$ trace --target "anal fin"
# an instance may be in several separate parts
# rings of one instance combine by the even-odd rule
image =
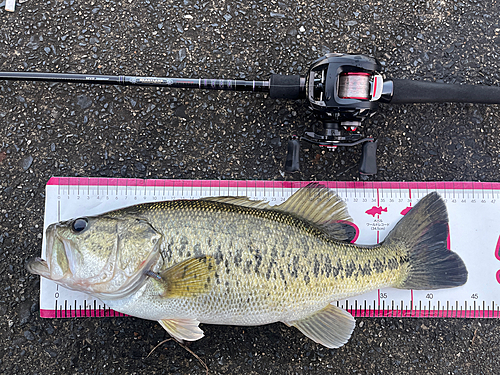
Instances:
[[[194,319],[164,319],[158,321],[163,328],[174,338],[178,341],[182,343],[184,340],[189,341],[195,341],[203,337],[204,335],[203,331],[198,326],[200,322]]]
[[[346,311],[330,304],[327,307],[303,319],[291,322],[285,322],[285,324],[295,327],[312,340],[329,348],[337,348],[343,346],[349,339],[355,327],[355,321],[352,315]]]

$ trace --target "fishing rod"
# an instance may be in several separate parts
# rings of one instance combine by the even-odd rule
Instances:
[[[377,141],[371,137],[365,137],[358,129],[363,121],[376,113],[379,103],[403,104],[416,103],[443,103],[447,102],[464,103],[500,104],[500,87],[488,86],[447,84],[403,79],[384,80],[380,72],[382,67],[376,59],[365,55],[330,53],[313,62],[305,76],[272,74],[269,80],[255,81],[224,79],[195,79],[160,77],[121,76],[103,75],[20,72],[0,72],[0,80],[33,81],[161,87],[195,89],[258,92],[268,93],[271,98],[296,100],[305,98],[319,123],[301,136],[292,135],[288,142],[285,171],[294,172],[300,169],[299,163],[300,141],[305,141],[333,151],[340,146],[363,145],[359,170],[361,174],[372,175],[377,173],[377,163],[376,159]]]

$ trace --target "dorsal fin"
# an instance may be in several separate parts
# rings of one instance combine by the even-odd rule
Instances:
[[[283,203],[272,208],[275,210],[292,214],[302,219],[307,221],[336,240],[347,241],[351,241],[356,235],[356,228],[348,224],[352,221],[345,204],[337,195],[323,185],[313,182],[300,189]]]
[[[219,197],[211,197],[201,198],[200,200],[215,202],[232,204],[244,207],[262,209],[272,209],[268,202],[260,200],[252,200],[247,197],[237,196],[239,197],[224,196]]]
[[[231,204],[251,208],[273,210],[290,214],[308,222],[335,240],[346,241],[351,242],[357,235],[356,227],[349,224],[352,220],[345,204],[339,197],[323,185],[313,182],[302,188],[301,188],[283,203],[276,206],[271,206],[265,201],[250,200],[248,197],[214,197],[202,198],[202,200]]]

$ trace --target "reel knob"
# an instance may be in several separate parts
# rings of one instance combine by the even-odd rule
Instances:
[[[299,161],[300,147],[300,143],[298,137],[294,135],[288,142],[287,150],[287,154],[285,162],[285,171],[291,173],[296,172],[300,170]]]
[[[378,140],[376,141],[369,141],[364,143],[363,146],[359,172],[364,175],[373,175],[377,173],[377,162],[376,155]]]

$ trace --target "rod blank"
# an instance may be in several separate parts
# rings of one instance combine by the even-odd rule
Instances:
[[[199,79],[160,77],[121,76],[62,73],[15,72],[14,72],[0,72],[0,80],[29,81],[59,82],[68,83],[100,84],[115,85],[146,86],[181,88],[215,90],[238,91],[269,92],[270,86],[269,81],[255,81],[197,78]]]

